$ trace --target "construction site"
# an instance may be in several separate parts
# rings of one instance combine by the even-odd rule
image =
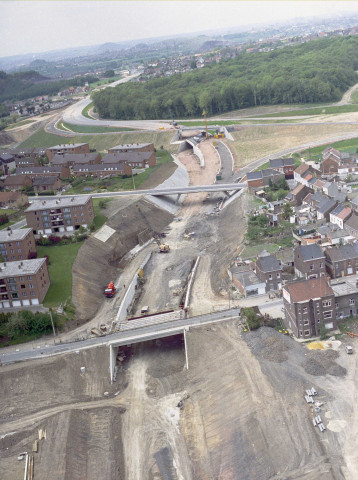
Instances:
[[[109,479],[128,480],[191,480],[356,479],[358,456],[355,445],[358,428],[357,391],[357,356],[344,354],[344,340],[333,342],[321,350],[308,350],[306,343],[299,343],[272,328],[266,327],[245,333],[238,315],[226,321],[189,329],[185,334],[120,346],[115,350],[116,374],[113,383],[109,372],[109,346],[79,350],[73,353],[2,366],[0,374],[0,479],[55,480]],[[227,270],[243,242],[249,198],[247,192],[243,191],[227,199],[225,193],[193,193],[182,199],[125,197],[111,200],[108,207],[109,218],[105,226],[89,238],[81,248],[74,264],[72,300],[76,308],[76,326],[60,335],[63,342],[85,338],[93,331],[118,331],[131,318],[158,312],[175,312],[184,307],[189,282],[192,277],[188,314],[193,316],[233,308]],[[176,163],[156,179],[151,177],[145,188],[161,185],[209,185],[215,183],[219,171],[224,182],[239,177],[228,157],[220,156],[211,139],[199,143],[205,163],[204,168],[190,147],[175,156]],[[312,404],[304,400],[307,389],[317,392]],[[313,422],[318,413],[325,426],[322,432]],[[133,292],[122,314],[120,309],[132,285]]]

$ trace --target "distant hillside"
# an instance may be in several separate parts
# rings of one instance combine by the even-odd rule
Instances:
[[[338,100],[347,89],[357,82],[358,58],[358,37],[349,36],[330,39],[321,39],[290,47],[278,48],[269,52],[246,53],[238,55],[235,59],[220,62],[188,73],[173,75],[169,77],[152,79],[144,83],[129,83],[94,93],[93,98],[94,104],[101,117],[120,119],[147,119],[170,118],[172,114],[177,118],[199,116],[205,108],[208,115],[224,113],[232,110],[261,105],[330,102]]]
[[[77,77],[73,79],[51,81],[48,77],[44,77],[34,70],[21,72],[10,74],[0,71],[0,102],[7,100],[21,100],[37,96],[50,95],[55,95],[61,90],[71,86],[83,86],[87,82],[93,82],[98,80],[98,78],[90,76],[82,77]]]

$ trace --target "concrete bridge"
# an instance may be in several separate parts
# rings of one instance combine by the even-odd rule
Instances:
[[[19,362],[49,357],[64,354],[74,353],[85,349],[103,346],[108,346],[110,355],[110,369],[109,367],[111,381],[114,380],[117,347],[141,342],[156,339],[168,337],[183,333],[186,353],[186,363],[188,368],[188,355],[186,347],[185,332],[192,328],[204,325],[231,320],[239,318],[240,312],[239,308],[234,308],[226,310],[188,318],[180,318],[169,321],[163,321],[163,323],[151,323],[150,317],[146,317],[146,325],[138,327],[134,322],[133,326],[134,328],[130,328],[130,322],[126,323],[128,329],[103,336],[75,342],[67,343],[58,343],[54,345],[49,345],[40,348],[30,347],[26,344],[17,346],[16,351],[12,351],[8,353],[2,353],[0,357],[3,365]]]
[[[142,190],[134,190],[110,192],[73,195],[61,195],[60,198],[71,198],[79,196],[87,196],[95,198],[118,197],[122,196],[141,195],[163,196],[168,195],[178,195],[202,192],[222,192],[229,196],[229,192],[235,192],[247,187],[247,182],[243,183],[234,183],[205,185],[182,187],[161,188]],[[31,197],[31,202],[34,201],[53,200],[59,196],[42,196],[40,197]]]

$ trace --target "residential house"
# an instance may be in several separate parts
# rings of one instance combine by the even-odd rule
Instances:
[[[340,228],[336,225],[330,224],[320,226],[318,229],[318,232],[321,237],[322,244],[336,245],[341,244],[345,244],[354,238],[347,232],[343,229]]]
[[[44,177],[40,176],[42,177],[38,177],[33,180],[33,187],[35,192],[48,191],[58,191],[62,189],[62,182],[60,178],[54,176]]]
[[[266,292],[273,291],[279,291],[282,287],[282,266],[280,261],[276,257],[265,252],[259,256],[256,262],[255,269],[256,275],[260,281],[264,281],[266,285]]]
[[[325,250],[326,262],[326,269],[328,273],[331,278],[336,278],[340,277],[354,274],[358,273],[358,243],[353,244],[339,245]]]
[[[26,175],[10,175],[8,176],[7,176],[4,182],[4,187],[6,191],[15,191],[28,187],[32,186],[32,181],[30,177]]]
[[[322,326],[328,330],[335,330],[337,327],[335,303],[334,291],[325,278],[317,278],[313,279],[303,280],[290,284],[286,284],[283,288],[284,311],[285,315],[284,322],[286,328],[290,329],[297,338],[310,338],[320,335]]]
[[[48,165],[44,166],[40,166],[19,168],[16,169],[16,175],[28,175],[32,179],[47,176],[45,177],[52,176],[59,177],[63,179],[69,178],[71,174],[69,166],[64,165]]]
[[[346,193],[339,188],[337,182],[330,182],[326,181],[323,186],[322,191],[324,194],[340,203],[344,202],[345,201],[347,197]]]
[[[256,274],[252,270],[250,266],[246,265],[244,266],[234,267],[231,269],[232,281],[242,295],[246,298],[251,296],[262,295],[266,293],[266,286],[265,281],[259,280]]]
[[[101,157],[100,153],[66,153],[62,154],[55,154],[51,160],[51,165],[55,165],[60,166],[64,165],[69,167],[73,167],[76,165],[90,165],[97,164],[101,163]]]
[[[75,197],[58,197],[50,200],[34,201],[25,211],[26,220],[29,227],[33,229],[35,235],[40,235],[61,232],[71,232],[78,229],[82,226],[86,227],[94,220],[94,212],[91,196],[77,196]]]
[[[336,207],[330,212],[330,222],[337,225],[342,229],[343,229],[344,223],[351,215],[352,214],[352,210],[344,205],[341,204]]]
[[[46,154],[49,160],[51,161],[56,154],[62,155],[67,154],[71,154],[90,153],[89,144],[87,143],[80,143],[76,144],[66,144],[53,146],[46,149]]]
[[[102,163],[105,164],[124,163],[128,164],[131,168],[135,169],[139,169],[152,167],[156,165],[156,158],[154,152],[130,152],[126,153],[109,153],[102,157]]]
[[[31,305],[40,305],[44,299],[50,285],[50,281],[45,257],[34,259],[0,263],[0,309],[6,309],[18,307],[27,307]]]
[[[279,158],[275,159],[271,159],[270,162],[270,168],[279,171],[279,172],[284,174],[286,179],[293,179],[294,177],[294,159],[292,158]]]
[[[295,272],[296,276],[301,277],[308,279],[315,278],[324,277],[326,276],[325,263],[325,256],[323,252],[320,247],[316,243],[311,245],[301,245],[297,246],[294,250],[294,258]]]
[[[290,192],[291,196],[290,195],[290,200],[294,205],[299,206],[302,204],[302,200],[310,193],[313,193],[313,190],[312,190],[307,186],[301,183],[298,183],[294,189]]]
[[[335,279],[331,281],[331,287],[334,293],[335,297],[335,306],[336,316],[337,320],[353,316],[358,315],[358,290],[356,278],[349,277],[345,278]]]
[[[295,169],[294,174],[294,180],[299,183],[301,183],[307,186],[308,187],[310,187],[309,181],[315,176],[316,176],[316,173],[312,167],[305,163],[302,163],[300,166]]]
[[[20,207],[26,205],[28,202],[28,196],[23,193],[24,192],[15,191],[13,192],[0,192],[0,206],[1,208],[8,207]]]
[[[336,207],[337,203],[335,200],[331,199],[319,192],[313,194],[309,194],[303,199],[303,203],[306,203],[312,207],[316,211],[316,215],[318,220],[324,220],[324,219],[328,221],[330,212]]]
[[[333,173],[338,173],[338,168],[341,162],[341,156],[340,152],[332,147],[327,147],[322,153],[322,161],[320,165],[321,173],[324,175],[329,175]]]
[[[351,235],[356,238],[358,238],[358,214],[355,212],[352,213],[352,214],[344,224],[344,229]]]
[[[0,253],[2,256],[4,261],[15,261],[28,259],[29,255],[36,252],[36,248],[35,239],[31,228],[19,229],[8,229],[0,230]]]
[[[15,168],[16,168],[15,158],[12,154],[8,153],[3,153],[1,154],[0,155],[0,164],[4,175],[9,175],[11,171]]]
[[[108,149],[108,153],[123,153],[142,152],[150,152],[154,153],[155,151],[154,144],[152,143],[140,143],[142,144],[136,143],[138,144],[122,144],[112,147]]]
[[[38,165],[38,160],[32,157],[24,157],[22,158],[17,158],[15,162],[17,170],[18,169],[20,169],[28,167],[33,167]]]
[[[124,162],[118,162],[113,164],[107,163],[109,164],[104,163],[91,165],[75,165],[72,170],[73,176],[89,176],[101,178],[113,176],[123,175],[130,176],[132,175],[132,169],[129,165]]]
[[[275,170],[271,169],[263,169],[261,170],[247,173],[246,178],[247,176],[247,184],[249,188],[261,188],[269,185],[271,180],[272,183],[276,183],[285,178],[285,175]]]

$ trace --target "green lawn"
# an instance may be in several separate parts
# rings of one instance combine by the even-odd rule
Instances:
[[[301,156],[305,158],[313,158],[316,160],[320,160],[321,155],[323,151],[329,146],[331,146],[341,151],[352,153],[356,153],[358,146],[358,137],[333,143],[331,143],[311,148],[309,150],[305,150],[301,152]]]
[[[93,102],[92,102],[84,108],[81,113],[83,113],[81,114],[87,118],[92,119],[92,117],[88,114],[89,110],[93,107]]]
[[[354,103],[358,103],[358,90],[356,90],[352,93],[351,97],[351,101]]]
[[[96,229],[97,231],[107,220],[107,219],[106,215],[102,213],[102,209],[99,207],[100,202],[108,203],[109,199],[107,199],[93,198],[92,200],[94,208],[95,217],[93,221]]]
[[[0,226],[0,230],[6,229],[7,228],[15,223],[17,222],[15,222],[9,221],[11,222],[7,222],[7,223]]]
[[[99,152],[103,152],[119,144],[142,143],[153,143],[158,151],[162,145],[165,150],[176,152],[177,146],[171,146],[170,143],[173,137],[173,132],[121,132],[104,135],[86,135],[67,138],[64,136],[55,135],[45,132],[43,128],[36,132],[19,145],[19,148],[25,148],[48,147],[66,143],[89,143],[90,148]]]
[[[75,133],[90,133],[88,134],[97,133],[108,133],[115,132],[113,133],[128,131],[135,131],[131,128],[119,127],[114,127],[83,125],[76,125],[70,124],[66,122],[60,122],[57,127],[64,130],[65,132],[69,130]]]
[[[15,123],[13,123],[9,125],[5,128],[6,131],[16,127],[28,124],[35,122],[35,120],[31,119],[26,119]]]
[[[324,106],[320,107],[303,109],[299,110],[294,110],[263,115],[259,117],[265,118],[282,117],[298,116],[309,115],[317,115],[336,114],[343,113],[358,112],[358,105],[341,105],[339,106]]]
[[[66,300],[71,298],[72,294],[72,265],[83,242],[73,243],[74,244],[49,246],[47,247],[37,246],[38,258],[49,255],[50,265],[48,266],[51,284],[43,303],[45,307],[55,307]]]
[[[17,212],[19,211],[15,209],[0,209],[0,216],[3,215],[10,215]]]

